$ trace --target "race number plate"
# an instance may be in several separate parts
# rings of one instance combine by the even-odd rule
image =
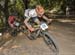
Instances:
[[[40,25],[40,27],[42,30],[46,30],[48,27],[46,23],[44,23]]]

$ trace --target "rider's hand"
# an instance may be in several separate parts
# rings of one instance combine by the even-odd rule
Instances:
[[[32,32],[36,30],[34,28],[30,28],[28,29]]]
[[[48,19],[47,23],[50,24],[51,23],[53,19]]]
[[[12,23],[11,25],[10,25],[12,29],[14,27]]]
[[[15,28],[13,24],[11,24],[11,28]]]

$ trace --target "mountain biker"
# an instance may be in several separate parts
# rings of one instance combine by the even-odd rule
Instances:
[[[13,14],[9,16],[8,21],[8,25],[9,23],[10,28],[12,28],[11,32],[15,33],[16,31],[16,33],[22,31],[24,31],[22,30],[26,28],[25,27],[22,23],[22,20],[20,18],[22,17],[18,17],[18,15],[13,13]]]
[[[20,18],[18,18],[17,14],[11,14],[8,19],[8,23],[10,28],[9,31],[10,34],[15,37],[18,33],[20,30],[19,31],[20,23]],[[11,32],[10,33],[10,31],[11,31]]]
[[[16,28],[16,25],[19,26],[19,23],[16,21],[18,21],[18,17],[15,15],[10,15],[8,19],[8,23],[11,28]]]
[[[52,21],[51,20],[47,18],[44,14],[45,12],[44,8],[40,5],[37,5],[35,9],[26,9],[24,15],[26,18],[24,21],[24,22],[26,26],[31,32],[36,30],[31,26],[32,25],[27,22],[31,19],[35,22],[35,23],[40,24],[40,22],[38,18],[38,17],[41,18],[42,18],[48,22]]]
[[[8,23],[11,28],[15,28],[14,27],[15,16],[11,15],[10,17],[9,15],[8,22]]]

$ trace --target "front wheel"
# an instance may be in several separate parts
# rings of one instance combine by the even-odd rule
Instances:
[[[48,46],[50,46],[50,47],[53,51],[54,53],[55,51],[56,55],[60,52],[59,51],[56,41],[53,37],[54,36],[52,36],[47,32],[43,32],[44,35],[43,36],[45,41]]]

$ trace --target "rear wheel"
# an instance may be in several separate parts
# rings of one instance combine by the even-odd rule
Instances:
[[[46,43],[50,48],[50,50],[51,48],[54,53],[55,51],[55,55],[58,55],[59,51],[56,41],[53,37],[54,36],[51,36],[48,32],[44,32],[44,39]]]

